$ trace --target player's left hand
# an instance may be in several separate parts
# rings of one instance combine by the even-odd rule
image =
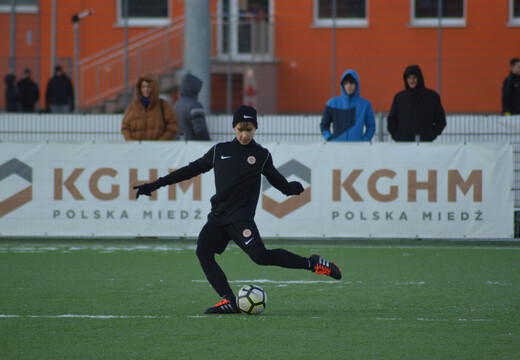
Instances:
[[[301,183],[297,181],[293,181],[288,183],[288,191],[286,195],[297,195],[301,194],[304,190],[304,189]]]

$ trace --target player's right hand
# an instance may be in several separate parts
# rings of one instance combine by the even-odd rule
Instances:
[[[301,183],[297,181],[293,181],[288,183],[288,193],[285,195],[297,195],[301,194],[304,190],[304,189]]]
[[[134,188],[132,189],[137,190],[136,195],[136,200],[141,195],[151,196],[151,193],[156,190],[156,186],[152,183],[147,183],[140,185],[132,187]]]

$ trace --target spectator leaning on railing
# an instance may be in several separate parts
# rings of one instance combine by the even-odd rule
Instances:
[[[38,102],[40,94],[39,91],[38,84],[32,80],[31,75],[31,70],[27,68],[24,70],[23,77],[18,83],[18,90],[20,95],[20,99],[21,107],[22,112],[34,112],[36,108],[36,103]]]
[[[516,115],[520,114],[520,58],[514,58],[510,60],[510,68],[511,70],[509,76],[505,78],[502,88],[502,113],[505,115]]]
[[[388,131],[391,135],[393,140],[398,141],[407,142],[419,140],[429,142],[435,140],[437,136],[441,134],[446,125],[446,119],[445,112],[442,106],[440,97],[438,93],[425,87],[425,84],[422,72],[418,65],[409,65],[403,74],[405,89],[395,95],[387,121],[387,125]]]
[[[179,131],[183,136],[185,140],[210,140],[209,132],[206,121],[205,114],[202,104],[197,99],[198,95],[203,85],[202,80],[195,76],[187,73],[181,80],[180,93],[180,97],[176,103],[173,106],[178,118],[179,126]]]
[[[325,107],[320,125],[321,134],[326,141],[371,141],[375,131],[375,116],[370,102],[360,96],[360,83],[358,74],[353,70],[346,70],[342,76],[340,82],[340,87],[342,95],[329,99]],[[333,131],[331,133],[331,124]]]
[[[158,83],[152,75],[148,74],[139,78],[137,85],[136,84],[137,99],[129,104],[123,117],[121,130],[126,141],[139,140],[173,140],[177,134],[178,130],[178,124],[175,112],[169,103],[159,98],[159,92]]]
[[[20,109],[20,98],[16,86],[16,78],[14,74],[9,74],[4,77],[5,85],[5,92],[6,112],[18,112]]]
[[[53,113],[68,113],[74,111],[74,91],[72,83],[69,77],[64,72],[61,66],[57,65],[55,68],[54,76],[48,82],[46,93],[46,110]]]

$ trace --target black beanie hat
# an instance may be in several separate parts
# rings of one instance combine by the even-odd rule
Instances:
[[[236,109],[233,115],[233,129],[238,123],[243,122],[248,122],[252,123],[255,127],[257,129],[258,129],[257,118],[257,112],[253,107],[245,105],[241,105],[240,107]]]

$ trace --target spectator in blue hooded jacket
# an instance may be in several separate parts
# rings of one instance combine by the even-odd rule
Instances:
[[[323,137],[328,141],[370,141],[375,133],[375,116],[370,102],[360,96],[360,86],[358,74],[353,70],[348,70],[342,75],[340,83],[342,95],[333,98],[328,101],[324,110],[320,126]],[[333,133],[330,129],[332,123]]]

